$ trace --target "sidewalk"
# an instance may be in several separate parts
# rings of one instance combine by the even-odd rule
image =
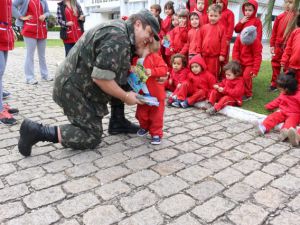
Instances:
[[[300,149],[278,141],[278,133],[272,133],[264,137],[258,137],[252,124],[220,115],[210,117],[202,111],[194,108],[182,109],[166,108],[165,117],[164,136],[161,146],[151,146],[148,139],[130,135],[111,136],[107,134],[108,117],[103,118],[104,138],[98,149],[82,151],[64,149],[58,144],[40,143],[34,147],[32,157],[24,158],[17,151],[20,124],[25,117],[48,124],[65,124],[67,120],[62,111],[53,101],[51,95],[53,82],[49,83],[40,82],[35,87],[24,84],[23,70],[24,48],[18,48],[9,53],[7,69],[4,78],[4,87],[13,94],[8,103],[19,108],[21,113],[16,117],[20,123],[11,127],[0,125],[0,224],[15,225],[34,225],[53,224],[76,225],[80,224],[91,225],[236,225],[299,225],[300,217]],[[54,75],[57,61],[62,61],[64,56],[64,48],[47,48],[46,55],[50,73]],[[135,122],[135,107],[126,107],[126,117]]]

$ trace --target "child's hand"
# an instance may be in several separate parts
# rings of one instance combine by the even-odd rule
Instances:
[[[242,18],[240,22],[243,24],[247,22],[249,19],[249,18],[245,16],[245,17]]]
[[[131,66],[130,69],[131,72],[136,73],[136,67],[135,66]]]
[[[39,20],[43,22],[46,18],[46,16],[45,15],[41,15],[40,17],[39,15]]]
[[[145,68],[145,73],[148,77],[151,76],[151,69],[147,68],[146,70]]]
[[[74,25],[73,21],[69,21],[65,24],[68,26],[73,26]]]
[[[275,56],[274,47],[270,47],[270,52],[272,56]]]
[[[252,72],[250,74],[251,78],[254,78],[258,75]]]
[[[223,87],[219,87],[218,89],[219,90],[217,91],[222,93],[224,90],[224,88]]]
[[[219,56],[219,61],[222,62],[226,59],[225,58],[224,56]]]
[[[172,85],[173,82],[172,79],[169,79],[169,85]]]
[[[177,86],[177,88],[180,88],[181,87],[181,83],[180,82]]]
[[[217,90],[219,87],[216,83],[215,85],[214,83],[213,88]]]

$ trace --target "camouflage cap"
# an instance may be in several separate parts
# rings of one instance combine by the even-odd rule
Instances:
[[[158,34],[160,31],[160,26],[157,19],[153,16],[149,10],[145,9],[142,10],[137,13],[140,14],[151,27],[154,34],[154,36],[155,40],[159,41],[160,40]]]

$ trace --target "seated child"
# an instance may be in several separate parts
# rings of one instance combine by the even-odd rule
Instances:
[[[213,85],[214,90],[211,91],[208,102],[212,105],[205,111],[211,115],[213,115],[228,105],[235,106],[233,105],[242,106],[242,97],[244,93],[244,84],[241,72],[241,67],[239,63],[235,61],[232,61],[224,66],[225,75],[225,79],[223,79],[221,83],[216,83],[218,84]]]
[[[257,129],[258,133],[262,135],[265,133],[269,132],[278,124],[284,122],[284,124],[280,131],[280,140],[283,141],[287,138],[288,134],[288,129],[292,127],[295,128],[300,122],[300,92],[297,86],[298,84],[295,78],[295,74],[291,72],[286,73],[288,74],[281,73],[277,80],[277,88],[279,89],[280,93],[279,97],[278,97],[264,106],[268,110],[277,110],[266,117],[262,123],[258,123]]]
[[[189,73],[186,81],[182,83],[182,85],[174,91],[173,95],[178,99],[172,103],[172,106],[186,108],[186,107],[194,105],[194,103],[207,99],[209,93],[212,89],[216,81],[215,77],[207,70],[206,65],[203,59],[200,55],[196,55],[190,60],[189,64],[191,72]]]

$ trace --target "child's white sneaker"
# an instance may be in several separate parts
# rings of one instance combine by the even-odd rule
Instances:
[[[258,120],[257,123],[256,130],[257,134],[261,136],[265,134],[266,130],[265,126],[260,122]]]

